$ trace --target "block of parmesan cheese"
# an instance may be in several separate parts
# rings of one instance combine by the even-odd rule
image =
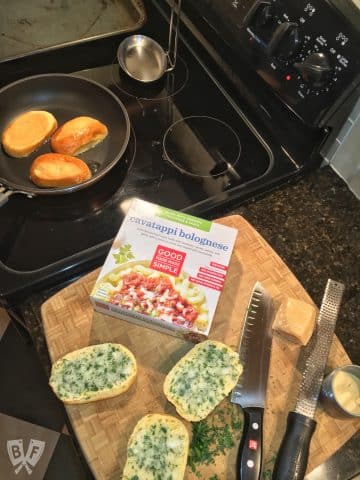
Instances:
[[[306,345],[311,337],[315,326],[317,312],[315,306],[293,298],[287,298],[281,305],[276,315],[276,317],[273,323],[273,329],[286,338],[301,345]]]

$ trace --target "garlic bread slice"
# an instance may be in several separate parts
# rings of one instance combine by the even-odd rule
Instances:
[[[65,403],[72,404],[86,403],[112,397],[120,394],[126,391],[131,386],[135,379],[137,371],[136,360],[134,356],[127,348],[120,344],[110,343],[104,343],[83,348],[67,354],[53,364],[49,383],[58,398]]]
[[[127,459],[123,473],[122,480],[183,480],[187,461],[189,443],[189,438],[188,431],[180,420],[169,415],[157,414],[149,414],[140,419],[136,425],[129,439],[127,451]]]
[[[199,421],[205,418],[230,392],[235,386],[242,371],[242,367],[240,363],[238,354],[225,344],[215,341],[207,340],[193,347],[172,369],[165,378],[164,387],[165,396],[175,407],[180,416],[189,421]]]

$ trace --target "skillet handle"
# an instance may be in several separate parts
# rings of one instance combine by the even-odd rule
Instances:
[[[6,204],[9,199],[10,196],[17,193],[25,195],[29,198],[33,198],[35,194],[31,194],[27,192],[19,190],[9,190],[5,187],[0,184],[0,208],[4,205]]]
[[[4,189],[6,188],[0,186],[0,208],[7,203],[8,200],[10,196],[11,195],[15,192],[8,190]]]

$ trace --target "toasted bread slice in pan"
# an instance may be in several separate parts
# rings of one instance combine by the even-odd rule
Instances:
[[[25,157],[33,152],[46,141],[57,128],[57,120],[50,112],[39,110],[32,110],[22,114],[13,119],[5,129],[2,135],[2,142],[5,152],[12,157],[20,158]]]
[[[72,119],[61,126],[54,134],[51,139],[51,146],[54,152],[70,155],[77,155],[86,151],[94,147],[99,143],[103,141],[108,134],[108,130],[106,126],[98,120],[91,117],[84,116],[80,116]]]
[[[49,153],[38,156],[33,162],[30,169],[30,177],[33,182],[40,187],[66,187],[76,185],[90,179],[92,175],[90,170],[86,163],[80,159],[72,156],[54,153]]]

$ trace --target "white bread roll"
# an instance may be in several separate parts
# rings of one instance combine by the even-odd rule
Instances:
[[[108,129],[104,124],[93,118],[85,116],[79,116],[63,124],[54,134],[51,139],[51,146],[54,152],[70,155],[77,155],[86,151],[94,147],[106,137],[108,133]]]
[[[18,116],[9,123],[2,134],[2,142],[5,152],[12,157],[19,158],[25,157],[32,153],[50,137],[57,127],[57,120],[52,114],[46,111],[34,110],[23,113]]]
[[[30,178],[38,187],[66,187],[76,185],[85,181],[91,178],[91,171],[85,162],[73,156],[54,153],[48,153],[39,156],[34,160],[30,168]]]

